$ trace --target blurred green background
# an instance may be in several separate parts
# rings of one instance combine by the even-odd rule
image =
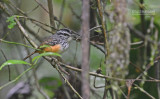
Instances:
[[[62,17],[62,22],[69,28],[75,31],[79,32],[81,25],[81,20],[76,17],[81,15],[81,0],[53,0],[54,14],[57,18]],[[43,89],[50,97],[54,97],[57,90],[66,85],[56,70],[45,60],[42,58],[38,61],[36,72],[38,80],[40,85]],[[47,24],[49,24],[49,17],[47,12],[39,6],[36,10],[32,10],[39,5],[33,0],[10,0],[12,3],[25,12],[28,13],[27,15],[32,18]],[[142,47],[142,48],[130,51],[130,61],[137,65],[139,67],[135,67],[132,65],[128,65],[128,75],[126,75],[126,78],[135,78],[142,72],[138,69],[144,70],[145,68],[144,66],[150,61],[149,59],[152,53],[154,48],[150,48],[150,52],[148,52],[145,59],[141,59],[142,53],[145,51],[146,47]],[[20,43],[24,43],[24,38],[17,27],[15,27],[12,29],[8,29],[7,17],[0,9],[0,38],[6,36],[5,40]],[[159,44],[160,18],[160,1],[158,0],[150,1],[152,0],[144,0],[144,5],[146,9],[151,10],[156,13],[152,15],[150,14],[145,16],[146,29],[150,28],[150,23],[153,17],[154,19],[154,26],[158,31],[158,42]],[[81,65],[81,46],[80,42],[73,41],[70,48],[65,52],[61,55],[65,64],[70,64],[77,67]],[[6,55],[8,60],[11,59],[23,59],[27,54],[25,47],[13,44],[9,44],[0,42],[0,47]],[[140,31],[141,31],[141,22],[140,15],[136,15],[136,14],[132,12],[140,9],[137,3],[140,0],[127,0],[127,22],[133,25],[133,27]],[[103,75],[106,72],[104,63],[105,57],[103,53],[95,47],[91,46],[90,49],[90,71],[96,72],[96,71],[101,65]],[[157,83],[153,82],[140,82],[135,82],[146,91],[157,99],[159,94],[157,90]],[[41,40],[45,37],[50,36],[51,34],[40,28],[29,21],[23,20],[25,24],[38,35]],[[0,99],[5,99],[10,89],[16,85],[16,83],[22,82],[28,80],[27,77],[32,74],[32,70],[20,79],[14,83],[6,87],[0,91]],[[11,79],[13,79],[25,70],[29,66],[19,65],[10,66]],[[142,92],[138,90],[134,87],[131,92],[130,99],[151,99]],[[1,86],[8,82],[9,78],[8,68],[7,67],[0,71],[0,86]],[[96,89],[92,86],[93,84],[94,77],[91,76],[91,89],[92,87],[101,98],[103,95],[104,88]],[[105,10],[108,14],[112,14],[114,7],[111,2],[107,1],[107,5]],[[154,66],[149,70],[148,75],[155,78],[158,74],[156,72],[157,67],[159,67]],[[35,99],[36,96],[39,99],[44,99],[40,93],[36,90],[33,90],[33,95],[28,99]],[[108,30],[112,30],[114,26],[109,17],[105,17],[107,21],[106,20]],[[135,34],[131,32],[131,42],[142,41]],[[104,85],[104,79],[97,78],[96,85],[101,86],[99,85]],[[39,0],[39,1],[47,10],[47,0]],[[0,65],[6,61],[2,53],[0,53]],[[39,45],[40,43],[34,35],[30,33],[30,37]],[[18,11],[11,7],[13,15],[22,15]],[[36,85],[32,76],[30,82],[32,85],[33,89],[36,89]],[[154,38],[156,29],[152,29],[149,35],[152,38]],[[126,95],[127,93],[127,88],[123,87],[122,89]],[[8,4],[8,0],[2,0],[1,2]],[[97,99],[94,95],[90,99]],[[33,49],[29,49],[30,53],[34,51]],[[139,46],[131,46],[132,49]],[[119,99],[125,99],[122,95]],[[50,28],[46,27],[46,29],[51,30]],[[64,9],[62,14],[61,11],[62,9]],[[75,16],[73,12],[76,12]],[[33,57],[38,54],[31,56]],[[64,6],[62,5],[64,2]],[[77,73],[73,72],[75,74]],[[150,30],[145,30],[148,31]]]

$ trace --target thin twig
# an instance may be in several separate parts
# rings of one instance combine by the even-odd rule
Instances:
[[[12,3],[9,4],[18,10],[16,11],[18,11],[23,15],[25,16],[18,16],[21,18],[25,18],[31,21],[32,22],[33,21],[34,21],[43,25],[51,28],[51,29],[58,30],[54,27],[56,26],[48,25],[35,19],[28,17],[28,15],[23,11]],[[48,33],[48,30],[47,30],[42,27],[42,29],[46,30]],[[57,20],[56,21],[57,21],[61,24],[62,23]],[[40,26],[37,24],[36,24],[36,25]],[[48,11],[48,13],[49,13],[49,12]],[[54,20],[54,17],[53,18]],[[33,22],[33,23],[34,23],[35,22]],[[49,32],[50,32],[50,31],[49,30]]]
[[[53,11],[53,7],[52,0],[47,0],[48,4],[49,13],[50,23],[51,26],[55,27],[54,15]],[[53,31],[54,31],[51,27],[53,33]]]
[[[156,65],[156,78],[159,79],[160,79],[160,63],[159,61]],[[157,83],[157,87],[158,97],[160,99],[160,83]]]
[[[53,33],[46,29],[41,26],[39,24],[46,26],[46,27],[49,27],[55,30],[59,30],[54,27],[49,25],[42,22],[41,22],[35,19],[26,16],[19,16],[19,18],[24,18],[29,20],[46,31],[50,33]],[[36,23],[39,23],[39,24],[36,24]],[[36,22],[36,23],[35,23]]]
[[[104,46],[106,51],[105,58],[105,63],[107,63],[107,58],[108,60],[110,52],[109,48],[109,44],[107,38],[106,28],[105,23],[106,23],[103,17],[104,16],[103,13],[103,9],[101,4],[101,0],[97,0],[98,5],[97,3],[98,7],[98,9],[99,13],[102,26],[102,30],[104,37],[105,42],[104,40],[105,44],[104,42],[105,45]],[[107,92],[107,88],[105,87],[104,92],[103,99],[107,98],[106,97]],[[107,85],[107,81],[108,83],[107,79],[105,85],[106,87]]]
[[[90,29],[89,31],[91,31],[98,28],[102,28],[102,25],[98,25],[100,26],[96,26]]]
[[[31,10],[26,12],[28,14],[36,10],[39,6],[38,4],[36,7]]]
[[[75,12],[70,3],[69,8],[70,8],[72,13],[75,17],[81,21],[81,17]]]
[[[105,25],[105,21],[103,17],[103,13],[102,9],[101,2],[100,0],[97,0],[98,5],[98,9],[101,21],[102,27],[102,31],[105,38],[105,48],[107,52],[107,54],[106,58],[108,58],[109,56],[110,51],[109,50],[109,44],[107,38],[106,29]],[[108,59],[106,59],[106,60],[107,60]]]
[[[39,33],[35,33],[27,24],[23,24],[23,27],[32,35],[39,41],[41,42],[42,41],[39,35],[36,35]],[[39,31],[38,30],[38,32],[39,32]]]
[[[65,5],[65,1],[67,0],[63,0],[62,3],[60,12],[59,19],[60,23],[61,22],[63,17]],[[61,24],[59,23],[57,27],[59,30],[59,28]]]
[[[83,99],[80,95],[73,87],[67,79],[66,77],[65,79],[65,77],[58,68],[56,68],[57,70],[65,81],[75,94],[81,99]]]
[[[15,82],[21,78],[24,74],[34,68],[34,66],[32,66],[19,75],[13,80],[9,82],[4,84],[5,85],[0,86],[0,90],[9,85]]]
[[[43,9],[48,13],[50,12],[37,0],[35,0],[42,8]]]
[[[59,68],[60,66],[59,62],[57,61],[57,59],[53,58],[51,59],[47,57],[44,58],[49,62],[51,63],[52,66],[56,69],[64,80],[72,90],[80,99],[84,99],[80,96],[80,94],[76,91],[67,79],[63,74]],[[54,61],[55,63],[51,62]],[[53,59],[53,60],[52,60]],[[51,60],[52,60],[52,61]],[[56,64],[55,64],[56,63]]]
[[[90,40],[90,44],[97,48],[98,49],[106,55],[107,54],[104,49],[103,49],[99,46],[95,44],[91,41]]]
[[[152,41],[150,37],[145,38],[147,37],[140,31],[134,28],[131,24],[127,24],[127,26],[130,30],[131,31],[137,35],[139,37],[144,40],[146,40],[151,43],[153,44],[154,43],[153,39]]]
[[[90,75],[95,76],[102,78],[110,79],[118,81],[126,81],[130,80],[139,81],[154,82],[160,82],[160,80],[157,79],[151,80],[137,79],[123,79],[110,76],[102,75],[103,74],[98,74],[93,72],[89,72]],[[68,69],[73,70],[78,72],[82,72],[82,69],[76,68],[77,67],[67,65],[63,63],[59,62],[60,66],[62,66]]]
[[[96,89],[100,88],[104,88],[105,86],[106,85],[100,86],[96,86],[96,75],[94,78],[94,83],[93,84],[94,88],[98,88]]]
[[[135,50],[145,46],[145,44],[143,44],[139,46],[134,48],[130,48],[131,50]]]
[[[46,98],[44,99],[51,99],[49,97],[40,87],[36,73],[36,72],[35,68],[31,69],[33,70],[33,75],[35,80],[34,80],[38,91]]]
[[[18,26],[21,31],[21,32],[25,37],[30,44],[36,48],[38,47],[30,38],[28,34],[25,30],[21,24],[18,20],[17,18],[14,18]]]
[[[23,36],[24,35],[31,45],[37,48],[37,46],[29,37],[25,30],[17,19],[15,17],[15,20],[17,23],[19,27],[22,32]],[[64,81],[65,79],[67,83],[70,87],[75,93],[76,94],[82,99],[81,97],[71,85],[68,80],[66,80],[66,79],[62,74],[62,76],[64,79]],[[59,73],[60,73],[60,70],[57,68],[56,68]],[[47,59],[49,61],[52,59],[49,60],[46,56],[45,59]],[[52,65],[54,64],[52,63],[51,63]]]
[[[138,45],[144,43],[144,41],[138,41],[140,42],[135,42],[130,44],[131,46],[136,45]]]
[[[144,93],[152,99],[157,99],[154,97],[146,91],[140,87],[136,84],[133,85],[136,86],[140,91]]]
[[[49,11],[40,3],[36,0],[35,0],[47,13],[50,14],[50,11]],[[52,13],[53,17],[50,18],[54,18],[51,20],[56,20],[57,21],[62,25],[65,27],[66,27],[62,22],[55,17],[54,16]],[[49,2],[52,2],[52,0],[49,0]],[[52,8],[53,8],[53,7],[52,6]],[[52,10],[52,12],[53,12],[53,11]],[[54,26],[54,25],[53,24],[53,26]]]
[[[11,75],[10,66],[8,65],[7,64],[9,76],[9,81],[11,81]],[[6,61],[8,60],[5,54],[1,48],[0,49],[2,54]]]

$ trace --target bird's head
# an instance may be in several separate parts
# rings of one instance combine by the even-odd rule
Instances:
[[[79,34],[78,34],[71,30],[66,28],[62,29],[61,29],[56,32],[56,34],[60,37],[64,39],[68,39],[66,40],[71,41],[72,39],[75,40],[78,38],[79,38]]]

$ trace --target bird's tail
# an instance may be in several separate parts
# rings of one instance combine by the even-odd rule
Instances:
[[[35,51],[25,57],[23,60],[25,60],[37,52]]]

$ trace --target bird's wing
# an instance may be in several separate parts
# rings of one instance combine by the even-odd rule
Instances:
[[[59,40],[57,36],[53,35],[49,37],[44,40],[40,46],[43,45],[48,45],[53,46],[59,43]]]

